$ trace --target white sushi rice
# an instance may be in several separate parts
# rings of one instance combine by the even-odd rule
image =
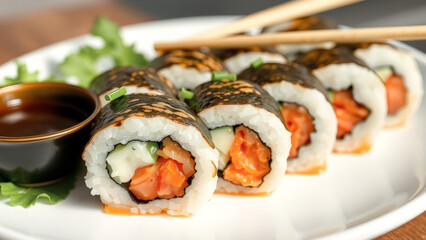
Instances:
[[[283,63],[287,62],[287,61],[284,56],[281,55],[276,53],[266,52],[252,51],[254,52],[242,52],[224,60],[223,62],[224,66],[228,69],[230,73],[237,74],[238,74],[248,67],[250,67],[251,63],[260,58],[262,59],[264,63]]]
[[[300,147],[298,152],[298,156],[287,161],[287,171],[292,172],[303,172],[308,171],[313,168],[323,166],[325,163],[327,156],[332,152],[336,137],[337,131],[337,119],[333,108],[331,104],[321,92],[317,89],[307,88],[300,85],[285,81],[273,84],[268,84],[262,87],[276,100],[291,103],[295,103],[306,108],[308,112],[313,119],[313,123],[315,130],[310,135],[310,142],[308,145]]]
[[[168,119],[161,117],[150,118],[136,117],[125,119],[120,127],[114,126],[110,126],[97,133],[90,141],[87,146],[83,155],[87,169],[87,175],[85,176],[86,184],[91,190],[91,195],[99,195],[103,203],[113,207],[130,209],[131,213],[152,214],[160,213],[163,211],[171,215],[190,215],[198,211],[212,196],[217,183],[216,169],[218,158],[218,152],[210,146],[197,129],[191,126],[185,126]],[[150,201],[145,204],[133,201],[127,190],[113,181],[110,177],[106,168],[106,158],[108,153],[113,150],[115,145],[120,144],[125,144],[130,141],[134,140],[147,141],[155,141],[159,142],[169,135],[173,140],[179,143],[181,147],[190,152],[195,159],[195,171],[191,184],[185,189],[185,193],[183,197],[177,197],[170,199],[158,199]]]
[[[370,112],[366,119],[356,124],[351,133],[346,134],[342,139],[337,139],[335,143],[334,150],[338,152],[354,152],[358,151],[362,148],[373,146],[374,139],[379,133],[384,123],[385,117],[387,113],[386,90],[383,81],[371,69],[360,66],[354,63],[346,63],[344,64],[331,64],[313,71],[313,74],[322,82],[326,89],[331,89],[336,91],[347,89],[352,86],[353,96],[355,101],[365,106]]]
[[[155,90],[146,88],[146,87],[128,86],[124,86],[126,89],[126,94],[124,95],[128,95],[134,93],[144,93],[160,95],[164,95],[164,93],[160,91]],[[105,95],[119,88],[114,88],[98,96],[99,99],[102,107],[106,105],[108,102],[109,101],[105,100]]]
[[[177,90],[180,90],[183,86],[185,89],[192,90],[197,86],[203,83],[207,82],[211,80],[211,72],[206,70],[198,70],[194,68],[185,68],[179,65],[172,65],[172,66],[159,70],[159,73],[163,74],[167,78],[172,82]]]
[[[274,114],[263,109],[255,107],[251,105],[220,105],[203,110],[198,114],[210,129],[226,126],[244,125],[257,133],[262,141],[271,151],[271,155],[270,172],[264,176],[262,184],[258,187],[244,187],[220,178],[218,180],[217,191],[221,192],[240,193],[272,193],[278,186],[279,182],[284,175],[286,170],[286,162],[291,145],[290,132],[286,130],[281,120]]]
[[[417,63],[411,54],[403,50],[388,45],[380,44],[371,44],[368,48],[362,49],[357,49],[354,53],[357,57],[361,59],[372,69],[383,66],[390,66],[394,69],[395,73],[403,78],[404,84],[407,91],[406,100],[406,105],[400,109],[397,113],[391,115],[387,115],[385,123],[385,127],[389,127],[403,124],[408,121],[417,110],[420,104],[423,94],[423,87],[422,78]]]

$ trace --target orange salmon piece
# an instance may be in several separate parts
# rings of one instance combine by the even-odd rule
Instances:
[[[129,189],[138,199],[147,201],[159,198],[169,199],[178,196],[183,196],[185,187],[189,186],[187,181],[195,172],[195,164],[189,152],[180,147],[180,145],[169,138],[164,138],[162,149],[157,151],[159,157],[155,163],[151,165],[138,168],[131,180]],[[170,156],[172,156],[178,159],[175,159]]]
[[[401,108],[406,105],[406,94],[407,92],[402,77],[399,76],[395,74],[392,74],[385,82],[386,90],[387,94],[388,112],[388,114],[394,114]]]
[[[285,125],[287,129],[291,132],[291,143],[292,145],[290,150],[289,159],[297,157],[299,148],[310,143],[310,135],[314,130],[313,119],[305,108],[297,104],[289,103],[283,103],[281,113],[284,119]]]
[[[231,162],[225,169],[223,172],[224,179],[225,179],[239,185],[246,186],[256,187],[260,185],[264,176],[270,171],[269,161],[271,156],[270,150],[265,146],[263,144],[257,134],[253,131],[241,125],[235,129],[235,137],[230,150]]]
[[[369,114],[369,110],[362,105],[356,102],[353,98],[352,91],[348,90],[342,90],[340,91],[334,91],[332,102],[337,118],[338,122],[338,126],[337,137],[340,138],[347,134],[351,132],[354,126],[366,118]]]

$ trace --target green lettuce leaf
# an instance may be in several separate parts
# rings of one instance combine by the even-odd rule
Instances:
[[[30,72],[28,70],[26,64],[21,62],[17,60],[15,62],[17,66],[17,73],[15,77],[5,77],[4,81],[0,86],[5,86],[9,85],[22,83],[39,82],[45,82],[43,81],[52,82],[60,82],[64,83],[66,81],[59,79],[55,78],[53,75],[45,79],[39,79],[38,76],[39,72],[38,71]]]
[[[10,182],[0,182],[0,195],[9,198],[10,205],[20,205],[25,208],[35,204],[40,198],[44,198],[51,204],[55,204],[61,201],[66,199],[72,189],[74,189],[76,177],[73,175],[57,183],[51,185],[40,187],[24,187],[18,186]]]
[[[83,87],[88,87],[92,79],[98,74],[95,67],[96,61],[101,55],[100,50],[89,47],[83,47],[77,52],[70,55],[66,57],[64,61],[59,67],[62,73],[68,76],[73,76],[77,77],[79,81],[79,85]]]
[[[24,63],[17,61],[15,61],[15,62],[17,66],[17,75],[14,77],[5,77],[5,80],[3,85],[10,85],[20,83],[34,82],[38,81],[38,71],[30,72],[27,69],[26,63],[25,65]]]
[[[120,35],[118,25],[114,22],[110,21],[106,16],[99,16],[96,20],[91,32],[95,36],[100,37],[104,42],[103,48],[98,49],[88,46],[82,48],[78,51],[66,57],[63,63],[61,63],[59,67],[62,72],[63,73],[68,76],[74,76],[78,78],[80,86],[87,87],[90,85],[91,80],[99,74],[96,68],[96,62],[102,56],[109,56],[113,58],[114,62],[114,66],[119,66],[136,65],[145,66],[148,62],[144,56],[144,55],[136,52],[133,45],[125,45]]]

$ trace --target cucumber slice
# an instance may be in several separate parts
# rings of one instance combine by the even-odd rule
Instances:
[[[154,142],[147,142],[146,147],[146,148],[148,152],[151,156],[151,157],[154,161],[155,162],[157,160],[158,156],[156,153],[158,151],[159,147],[158,143]]]
[[[393,75],[393,71],[392,67],[388,66],[382,66],[384,67],[379,67],[375,69],[374,70],[379,77],[384,81],[386,81],[389,77]]]
[[[155,163],[158,157],[156,153],[159,147],[157,143],[153,142],[148,142],[132,141],[124,145],[117,145],[113,151],[109,153],[106,159],[108,165],[110,165],[110,169],[109,172],[111,177],[119,183],[124,183],[130,181],[133,176],[136,169],[142,167],[153,164]]]
[[[229,151],[232,143],[234,139],[234,131],[233,127],[229,126],[224,126],[226,127],[222,127],[211,130],[210,131],[211,134],[213,139],[213,143],[214,143],[216,148],[221,152],[226,155]]]
[[[219,162],[218,166],[219,170],[223,170],[226,166],[230,158],[229,152],[235,137],[233,127],[229,126],[223,126],[225,127],[221,127],[211,130],[210,131],[211,135],[216,148],[219,150]]]
[[[110,164],[107,163],[107,169],[110,176],[111,176],[112,172],[112,168]],[[122,183],[118,177],[112,177],[112,178],[116,183],[120,184]]]
[[[334,97],[334,91],[332,90],[327,90],[327,95],[330,101],[332,101]]]

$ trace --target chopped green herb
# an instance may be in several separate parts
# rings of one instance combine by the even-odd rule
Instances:
[[[264,63],[262,59],[263,58],[259,58],[257,59],[250,64],[251,68],[256,69],[263,65]]]
[[[25,208],[35,204],[40,198],[46,198],[50,204],[55,204],[61,201],[66,199],[70,192],[75,186],[75,182],[76,178],[74,174],[57,183],[51,185],[40,187],[24,187],[18,186],[10,182],[0,182],[0,195],[10,198],[10,205],[20,205]]]
[[[281,111],[283,107],[282,104],[282,103],[278,102],[278,106]]]
[[[105,100],[108,101],[112,101],[126,94],[126,92],[127,92],[125,87],[123,86],[110,92],[105,95]]]
[[[220,81],[224,79],[232,80],[236,80],[237,79],[236,74],[230,74],[229,72],[225,71],[213,71],[212,74],[212,81]]]
[[[180,97],[184,99],[188,99],[189,100],[193,98],[194,97],[194,93],[190,91],[185,89],[186,88],[182,88],[180,93]]]

